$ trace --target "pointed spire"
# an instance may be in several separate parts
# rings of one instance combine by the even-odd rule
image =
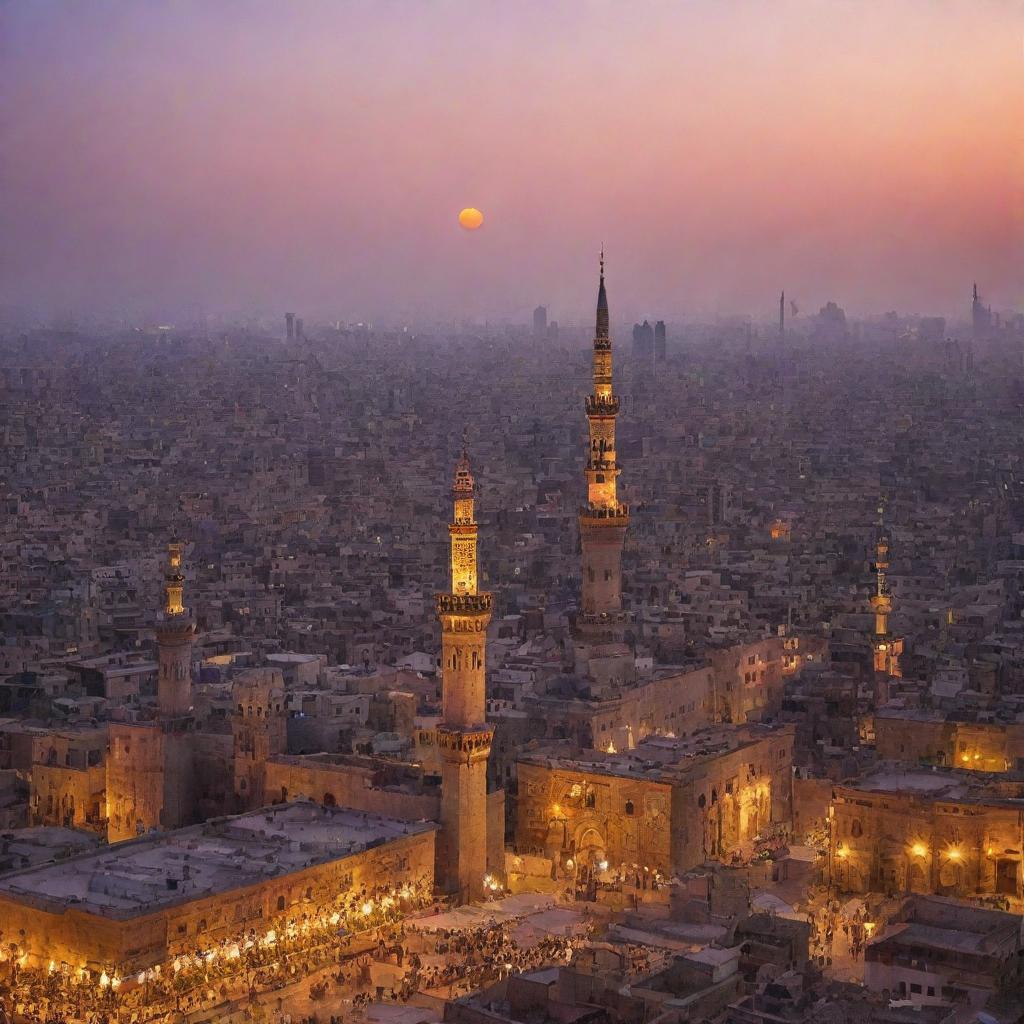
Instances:
[[[604,250],[602,245],[600,256],[600,267],[599,290],[597,304],[596,338],[606,340],[609,336],[609,322],[608,305],[604,275]]]
[[[978,283],[974,282],[973,287],[973,302],[976,303],[979,301],[978,288],[977,284]]]

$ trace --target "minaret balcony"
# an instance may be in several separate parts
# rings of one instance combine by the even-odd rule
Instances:
[[[594,525],[623,526],[627,525],[629,516],[629,505],[621,503],[617,503],[610,506],[585,506],[581,508],[579,513],[581,522],[585,524],[589,522]]]
[[[600,351],[611,351],[611,337],[605,336],[603,337],[596,337],[594,340],[594,349]]]
[[[492,595],[488,593],[465,594],[440,593],[435,596],[437,615],[457,615],[474,616],[489,615],[492,607]]]
[[[607,397],[600,397],[593,395],[588,395],[585,399],[585,408],[587,416],[616,416],[619,411],[619,400],[617,396]]]

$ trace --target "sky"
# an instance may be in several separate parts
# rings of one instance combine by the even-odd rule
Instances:
[[[973,280],[996,309],[1024,309],[1024,0],[138,0],[0,0],[0,304],[56,315],[69,313],[151,318],[292,310],[311,318],[414,323],[425,318],[523,319],[537,302],[565,322],[586,321],[593,307],[598,250],[605,245],[613,317],[773,316],[782,287],[808,311],[833,298],[851,312],[964,313]],[[469,234],[456,223],[464,205],[484,211],[484,226]]]

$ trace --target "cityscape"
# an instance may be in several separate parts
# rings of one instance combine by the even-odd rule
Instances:
[[[724,97],[751,73],[742,54],[790,71],[764,91],[802,89],[839,50],[821,18],[858,19],[846,3],[781,3],[779,16],[809,47],[766,29],[774,9],[615,3],[360,5],[187,2],[172,10],[103,0],[92,11],[48,0],[34,9],[0,8],[13,58],[5,71],[13,146],[0,311],[0,1024],[868,1024],[1015,1024],[1024,1015],[1024,299],[1008,261],[1023,239],[986,235],[980,178],[960,235],[943,219],[878,226],[884,203],[828,230],[894,238],[862,264],[817,244],[825,228],[715,225],[700,268],[700,220],[665,168],[617,163],[632,120],[679,126],[687,118],[655,81],[683,90],[711,44],[730,40],[705,88]],[[977,68],[952,73],[947,112],[982,104],[1005,55],[974,50],[1006,6],[914,3],[859,27],[895,63],[906,32],[934,31],[926,53],[904,59],[906,79],[958,36]],[[528,150],[515,168],[498,158],[533,137],[539,166],[587,171],[551,186],[565,201],[546,228],[521,202],[537,182]],[[525,38],[572,23],[579,35],[556,74],[545,37],[524,60],[539,73],[510,98],[499,87]],[[386,154],[409,103],[448,141],[399,170]],[[321,143],[263,164],[246,147],[257,96],[261,128],[288,135],[304,117]],[[470,80],[502,126],[462,149],[457,100]],[[398,175],[409,232],[360,219]],[[650,66],[626,83],[606,61],[640,34],[651,41]],[[352,174],[337,181],[338,211],[307,208],[339,151]],[[883,104],[911,102],[887,75],[843,67]],[[205,115],[238,121],[196,166],[188,154],[209,142]],[[50,162],[44,107],[66,130],[67,161]],[[574,110],[585,125],[602,129],[543,141]],[[739,181],[726,175],[706,201],[709,218]],[[216,202],[192,193],[192,172],[219,182]],[[280,36],[291,66],[270,69],[261,58]],[[319,95],[324,75],[359,87],[352,95]],[[139,147],[165,130],[178,133],[173,151]],[[715,253],[734,239],[735,278]],[[850,121],[850,146],[874,132]],[[617,154],[594,167],[594,143]]]

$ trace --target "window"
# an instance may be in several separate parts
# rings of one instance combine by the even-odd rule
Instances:
[[[285,898],[283,895],[278,897],[277,902],[277,910],[282,912],[285,908]]]
[[[624,810],[627,816],[632,816],[635,810],[633,802],[627,799]]]
[[[590,808],[594,808],[596,805],[596,795],[592,792],[588,792],[585,799],[586,807]]]
[[[922,986],[917,983],[910,983],[910,992],[913,994],[922,994]]]

